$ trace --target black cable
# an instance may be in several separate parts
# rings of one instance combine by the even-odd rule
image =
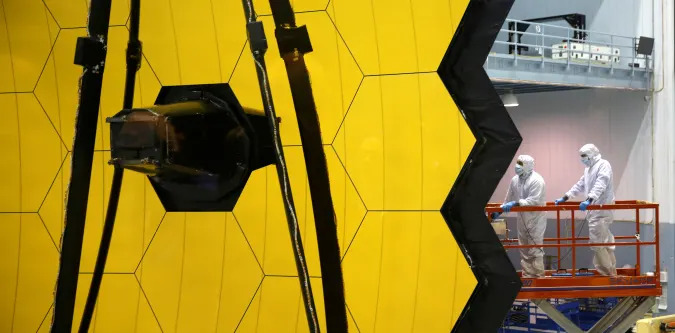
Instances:
[[[558,260],[555,262],[558,267],[560,266],[560,262],[561,263],[571,254],[572,250],[572,248],[568,248],[566,253],[562,256],[560,260]],[[584,219],[582,224],[579,228],[579,230],[575,238],[579,238],[580,235],[588,220]],[[572,221],[572,223],[577,223],[574,221]],[[566,243],[569,244],[571,243]]]
[[[80,92],[71,160],[71,177],[68,188],[65,216],[65,226],[61,242],[61,256],[55,296],[54,314],[51,331],[58,333],[71,332],[74,311],[86,217],[97,128],[103,75],[105,64],[108,28],[110,18],[111,0],[92,0],[88,20],[88,37],[78,37],[75,55],[75,63],[84,67],[80,83]]]
[[[572,251],[570,247],[565,254],[559,260],[555,261],[555,263],[558,267],[559,268],[560,263],[563,262]],[[579,228],[579,230],[575,238],[578,238],[582,232],[583,228],[586,224],[587,220],[585,219],[584,219],[582,224]],[[531,228],[526,227],[526,233],[528,238],[533,242],[535,242],[535,241],[530,232]],[[575,223],[575,220],[570,222]]]
[[[87,333],[92,319],[101,284],[106,261],[111,241],[118,203],[120,195],[123,176],[123,168],[115,165],[112,184],[106,217],[101,240],[94,272],[79,329],[79,333]]]
[[[267,48],[267,44],[262,23],[257,20],[252,0],[242,0],[247,23],[248,40],[254,60],[265,113],[272,134],[275,156],[276,168],[282,194],[297,270],[309,328],[312,333],[319,332],[318,318],[312,292],[307,264],[301,239],[297,216],[294,203],[279,131],[277,119],[264,58]]]
[[[297,26],[291,5],[288,0],[270,0],[270,6],[276,27],[275,33],[281,57],[284,61],[296,113],[310,189],[320,261],[326,320],[326,325],[329,332],[348,332],[340,249],[338,238],[337,225],[331,193],[327,162],[322,141],[319,119],[313,95],[311,82],[303,54],[313,51],[306,26]]]
[[[104,272],[112,237],[121,190],[124,170],[121,166],[115,164],[108,206],[94,272],[79,329],[79,333],[87,333],[92,319]],[[140,16],[140,0],[131,0],[129,37],[127,51],[127,65],[123,109],[132,109],[134,94],[136,73],[140,66],[141,48],[141,44],[138,38],[139,34]]]

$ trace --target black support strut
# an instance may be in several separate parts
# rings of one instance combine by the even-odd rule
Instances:
[[[281,56],[284,60],[296,113],[305,160],[314,215],[320,260],[327,328],[329,332],[348,332],[340,251],[338,239],[336,219],[331,195],[328,169],[322,141],[320,125],[312,90],[310,78],[304,59],[304,54],[312,51],[312,47],[306,26],[297,26],[291,5],[288,0],[269,0],[276,28],[275,34]]]
[[[66,202],[65,227],[61,241],[61,257],[56,291],[53,321],[51,331],[58,333],[71,331],[76,294],[88,199],[99,112],[101,91],[106,54],[108,29],[110,14],[111,0],[92,0],[88,19],[88,37],[78,37],[75,59],[75,63],[84,67],[80,83],[80,92],[72,154],[71,178],[69,183]]]
[[[264,110],[272,136],[275,155],[276,168],[287,218],[292,246],[299,278],[300,285],[310,332],[315,333],[320,331],[316,309],[314,302],[308,269],[301,237],[294,203],[279,131],[279,125],[277,119],[264,57],[267,47],[267,43],[262,22],[257,20],[252,0],[242,0],[246,19],[249,44],[255,64]]]
[[[122,185],[124,170],[120,165],[114,163],[114,170],[108,205],[99,250],[93,275],[79,330],[80,333],[87,333],[92,319],[102,280],[113,233],[113,231]],[[139,39],[140,11],[140,0],[131,0],[129,38],[127,47],[126,58],[127,64],[125,85],[123,105],[123,109],[132,109],[135,87],[136,73],[140,67],[142,51]]]

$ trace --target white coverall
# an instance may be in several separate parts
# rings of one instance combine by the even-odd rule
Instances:
[[[527,155],[520,155],[517,160],[523,163],[523,173],[512,178],[506,197],[505,202],[517,201],[520,206],[540,206],[545,205],[545,182],[541,175],[534,171],[534,159]],[[519,245],[527,245],[542,244],[546,227],[546,217],[545,212],[517,212],[517,225]],[[544,252],[543,248],[520,248],[521,261],[521,265],[523,272],[523,277],[543,277],[545,273],[543,260]]]
[[[580,194],[586,195],[585,200],[589,198],[593,199],[591,205],[614,204],[615,197],[613,187],[613,177],[611,165],[607,160],[602,159],[598,148],[592,144],[586,144],[579,150],[580,154],[586,154],[585,162],[582,156],[582,161],[586,166],[584,173],[580,180],[566,193],[567,197],[572,198]],[[613,220],[613,211],[591,210],[586,213],[589,229],[589,238],[592,243],[614,243],[614,237],[609,228]],[[596,246],[591,248],[594,252],[593,264],[598,272],[603,275],[616,276],[616,259],[614,254],[615,246]]]

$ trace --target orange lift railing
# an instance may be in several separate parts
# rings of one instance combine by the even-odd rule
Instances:
[[[557,238],[544,238],[544,243],[540,245],[518,245],[518,239],[509,238],[507,233],[506,238],[501,240],[505,249],[536,248],[557,248],[558,265],[561,264],[561,248],[571,248],[571,269],[564,271],[571,274],[567,276],[553,275],[558,271],[546,271],[546,277],[540,278],[522,278],[523,286],[518,296],[521,299],[574,298],[615,297],[642,296],[661,296],[660,273],[659,232],[659,204],[633,200],[629,201],[618,201],[610,205],[589,205],[587,210],[635,210],[635,235],[615,235],[615,243],[591,243],[588,237],[579,237],[575,225],[575,214],[579,209],[580,202],[567,202],[556,206],[552,201],[543,206],[512,207],[511,212],[531,212],[535,211],[556,212],[556,224]],[[599,274],[593,269],[577,269],[576,250],[580,247],[590,247],[597,246],[635,247],[636,261],[634,268],[617,268],[617,276],[604,276]],[[654,210],[654,236],[652,240],[645,240],[640,234],[640,210]],[[653,273],[648,274],[641,271],[641,249],[644,245],[654,247],[655,259],[655,268]],[[570,212],[571,233],[573,237],[561,237],[561,215],[565,212]],[[488,216],[495,212],[503,213],[499,204],[491,203],[485,208]]]

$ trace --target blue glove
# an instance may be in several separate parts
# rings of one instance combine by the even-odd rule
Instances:
[[[586,211],[588,206],[591,204],[592,200],[590,198],[585,201],[581,202],[580,206],[579,206],[581,211]]]
[[[568,199],[568,197],[566,196],[564,196],[560,198],[555,200],[554,202],[556,206],[567,201]]]
[[[498,218],[501,214],[497,212],[493,212],[491,215],[491,219],[493,220]]]
[[[516,201],[512,201],[507,203],[506,203],[501,206],[501,209],[506,213],[510,212],[510,211],[513,207],[517,205],[517,203]]]

